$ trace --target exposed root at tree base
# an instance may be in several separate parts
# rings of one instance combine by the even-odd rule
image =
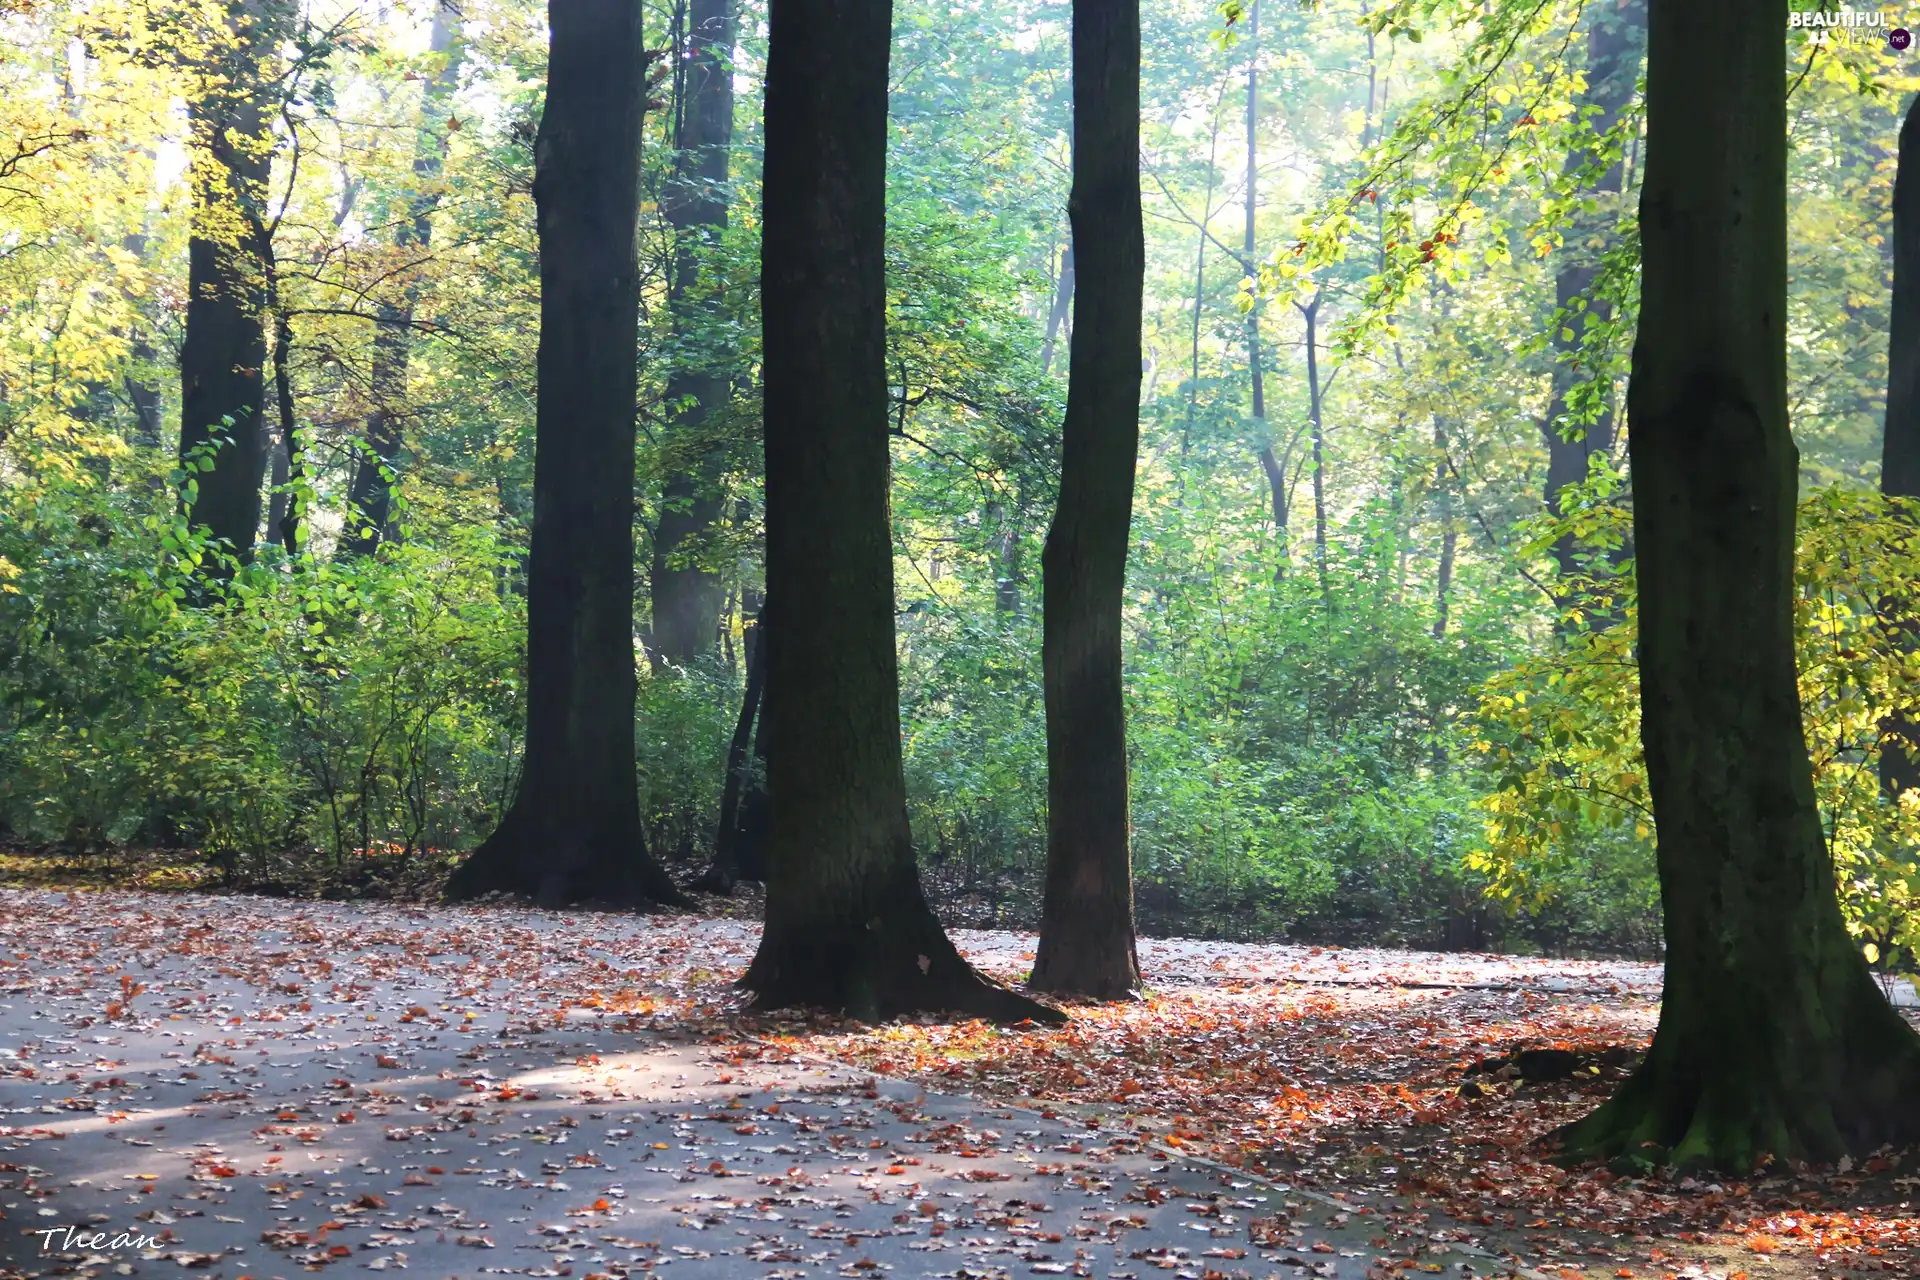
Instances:
[[[1652,1056],[1607,1102],[1586,1117],[1544,1138],[1560,1164],[1605,1161],[1615,1173],[1632,1174],[1663,1166],[1682,1172],[1714,1171],[1741,1177],[1772,1164],[1828,1164],[1845,1156],[1864,1156],[1887,1143],[1912,1142],[1920,1133],[1920,1099],[1911,1091],[1863,1087],[1808,1094],[1764,1083],[1737,1062],[1718,1075],[1672,1071]]]
[[[740,984],[755,995],[749,1008],[762,1011],[809,1005],[831,1009],[872,1024],[912,1013],[981,1019],[1006,1026],[1027,1022],[1051,1026],[1064,1025],[1069,1019],[1062,1011],[1004,986],[978,973],[948,944],[929,955],[900,956],[884,949],[876,956],[851,947],[769,947],[765,942]]]
[[[447,902],[468,902],[494,893],[523,897],[544,909],[591,905],[613,909],[645,911],[664,907],[685,908],[693,902],[639,846],[618,851],[602,848],[587,849],[572,857],[564,856],[566,839],[538,830],[538,825],[521,818],[516,810],[449,876],[443,896]]]

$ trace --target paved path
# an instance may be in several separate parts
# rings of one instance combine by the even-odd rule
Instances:
[[[316,1270],[410,1270],[440,1277],[665,1275],[671,1278],[984,1277],[1360,1277],[1407,1273],[1504,1274],[1506,1269],[1435,1242],[1433,1225],[1269,1187],[1175,1159],[1075,1117],[1013,1110],[799,1060],[728,1031],[723,1012],[683,993],[701,985],[658,922],[632,919],[150,899],[141,918],[118,900],[0,893],[0,1275],[172,1275],[278,1278]],[[659,962],[644,988],[618,989],[643,951]]]

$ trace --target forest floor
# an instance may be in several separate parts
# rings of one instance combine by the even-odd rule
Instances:
[[[1530,1142],[1604,1096],[1652,1031],[1659,970],[1634,964],[1162,940],[1141,945],[1149,996],[1130,1005],[1080,1008],[1060,1031],[912,1022],[873,1028],[822,1018],[746,1015],[731,983],[752,953],[758,926],[741,919],[316,903],[192,894],[0,890],[0,1275],[290,1276],[299,1271],[412,1269],[442,1276],[892,1277],[1273,1277],[1358,1280],[1408,1275],[1714,1280],[1920,1274],[1920,1157],[1892,1151],[1853,1167],[1718,1183],[1561,1171]],[[955,940],[986,971],[1017,981],[1032,958],[1030,936],[960,930]]]

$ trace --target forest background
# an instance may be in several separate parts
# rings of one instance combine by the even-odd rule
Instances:
[[[1661,932],[1639,752],[1621,397],[1633,325],[1641,8],[1633,3],[1216,5],[1162,0],[1142,12],[1147,365],[1126,614],[1134,869],[1143,931],[1656,955]],[[252,40],[219,3],[16,3],[0,10],[0,835],[16,858],[136,870],[150,881],[328,894],[427,893],[493,826],[515,783],[521,737],[538,271],[530,184],[547,45],[544,8],[524,0],[465,0],[457,6],[304,3]],[[1055,494],[1073,285],[1065,211],[1070,125],[1066,4],[898,0],[887,199],[897,621],[910,810],[931,894],[950,920],[1025,925],[1036,919],[1047,825],[1037,566]],[[685,882],[711,859],[761,595],[757,189],[764,5],[682,0],[644,6],[648,46],[662,50],[643,159],[635,730],[649,847]],[[1892,180],[1909,63],[1876,32],[1830,40],[1795,30],[1792,46],[1790,402],[1802,466],[1800,644],[1806,722],[1850,923],[1877,964],[1908,964],[1920,813],[1881,785],[1881,749],[1909,698],[1915,545],[1881,491]],[[263,328],[261,421],[226,424],[260,451],[250,547],[220,547],[189,517],[219,441],[180,441],[183,400],[198,386],[187,332],[191,242],[248,245]]]

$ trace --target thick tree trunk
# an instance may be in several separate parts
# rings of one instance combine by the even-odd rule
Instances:
[[[702,311],[714,305],[698,291],[701,265],[727,224],[733,118],[732,69],[734,30],[731,0],[693,0],[688,10],[689,39],[678,168],[666,209],[675,230],[675,258],[667,302],[680,348],[666,390],[667,403],[680,407],[668,444],[669,463],[654,540],[651,576],[652,656],[656,662],[683,665],[715,649],[724,592],[719,574],[699,560],[702,545],[722,509],[721,472],[726,450],[713,436],[708,419],[727,405],[730,383],[724,354],[705,348]]]
[[[1568,1153],[1706,1166],[1743,1174],[1765,1158],[1825,1160],[1920,1138],[1920,1040],[1880,993],[1843,923],[1814,793],[1796,683],[1792,609],[1797,454],[1786,422],[1785,333],[1787,286],[1784,2],[1760,9],[1733,0],[1651,0],[1647,160],[1642,198],[1643,300],[1628,399],[1639,597],[1642,738],[1656,823],[1667,950],[1664,998],[1654,1043],[1643,1065],[1602,1108],[1564,1133]]]
[[[1062,255],[1054,300],[1049,315],[1041,352],[1042,373],[1049,371],[1055,353],[1057,340],[1068,327],[1075,280],[1073,250],[1070,244]]]
[[[348,494],[349,517],[343,548],[349,555],[371,555],[392,531],[392,495],[405,438],[406,400],[412,324],[419,287],[410,281],[399,300],[385,299],[378,306],[370,382],[375,405],[366,422],[363,453],[356,459]],[[446,123],[464,52],[460,37],[460,12],[452,0],[440,0],[431,26],[429,52],[440,62],[423,87],[412,168],[416,186],[406,202],[407,216],[397,221],[394,245],[402,256],[424,256],[432,241],[432,216],[440,201],[440,182],[447,144]]]
[[[186,331],[181,357],[182,411],[179,447],[182,459],[214,443],[211,466],[195,476],[196,493],[187,516],[192,526],[223,542],[241,564],[251,561],[261,517],[261,491],[268,455],[269,433],[265,418],[266,313],[269,299],[271,252],[265,218],[272,145],[269,123],[273,86],[264,82],[261,61],[270,56],[291,11],[279,0],[259,0],[230,7],[236,35],[212,65],[203,69],[205,85],[189,102],[192,209]]]
[[[1599,133],[1612,129],[1631,102],[1636,88],[1645,31],[1645,0],[1617,0],[1610,4],[1591,4],[1587,9],[1587,87],[1582,109],[1598,109],[1591,126]],[[1578,371],[1564,362],[1555,365],[1553,398],[1542,433],[1549,457],[1544,497],[1548,513],[1560,514],[1560,492],[1587,479],[1593,456],[1611,454],[1615,439],[1615,424],[1610,409],[1586,424],[1567,422],[1568,398]],[[1587,296],[1597,275],[1597,253],[1590,244],[1600,228],[1584,225],[1584,218],[1576,227],[1556,275],[1556,307],[1565,310]],[[1590,309],[1578,311],[1553,333],[1554,352],[1565,362],[1577,353],[1591,321],[1608,319],[1609,309],[1605,301],[1595,301]],[[1580,572],[1576,541],[1570,535],[1556,541],[1552,551],[1561,577]],[[1623,165],[1613,164],[1590,190],[1598,196],[1622,191]],[[1569,167],[1582,167],[1591,159],[1579,153],[1569,158]]]
[[[528,571],[528,730],[523,772],[516,798],[494,833],[454,872],[447,893],[457,900],[496,890],[526,894],[549,906],[589,900],[621,905],[679,901],[682,896],[644,847],[634,746],[635,650],[633,635],[635,393],[638,326],[637,205],[645,78],[639,8],[623,0],[551,0],[548,94],[535,145],[535,180],[541,287],[533,515]]]
[[[763,1008],[815,1003],[871,1020],[915,1010],[954,1011],[1008,1020],[1060,1016],[975,974],[948,939],[924,898],[909,830],[901,752],[889,501],[888,380],[885,364],[884,212],[890,0],[772,0],[766,73],[762,285],[767,587],[769,635],[765,709],[771,810],[765,931],[757,956],[743,980]]]
[[[1893,274],[1889,334],[1889,374],[1883,439],[1882,492],[1888,496],[1920,500],[1920,95],[1910,105],[1900,133],[1893,201]],[[1910,714],[1898,713],[1884,721],[1880,771],[1883,788],[1893,797],[1920,784],[1920,723]]]
[[[1031,985],[1036,990],[1101,999],[1124,998],[1140,986],[1134,922],[1122,643],[1122,610],[1138,442],[1144,254],[1139,169],[1139,0],[1075,0],[1073,11],[1074,174],[1069,206],[1077,265],[1088,278],[1078,285],[1058,501],[1043,553],[1043,664],[1048,752],[1048,853],[1042,923]]]

